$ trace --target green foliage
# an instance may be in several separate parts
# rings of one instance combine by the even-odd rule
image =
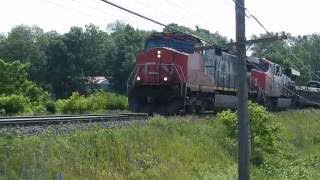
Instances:
[[[23,96],[15,95],[12,95],[8,96],[0,96],[0,109],[3,109],[6,115],[10,115],[19,113],[24,112],[24,111],[29,105],[29,99],[28,99]]]
[[[57,134],[55,130],[49,130],[43,134],[27,135],[15,132],[11,134],[4,133],[0,134],[0,157],[2,177],[8,179],[26,179],[30,177],[37,179],[43,178],[48,179],[54,178],[57,174],[62,174],[65,179],[202,179],[237,179],[237,159],[236,148],[226,140],[229,135],[229,131],[223,122],[210,117],[194,119],[198,117],[169,117],[155,116],[147,123],[142,126],[138,124],[133,125],[129,128],[120,128],[110,129],[94,127],[88,130],[78,130],[67,133]],[[320,126],[319,120],[320,110],[303,110],[277,113],[274,118],[282,125],[279,147],[282,153],[264,153],[262,166],[250,166],[251,179],[320,179],[320,156],[319,152],[320,144],[312,140],[316,137]]]
[[[143,50],[145,37],[151,32],[135,29],[129,25],[117,21],[109,25],[109,32],[104,31],[98,27],[92,24],[87,25],[83,28],[78,26],[72,27],[66,34],[60,34],[54,31],[46,32],[42,29],[36,26],[19,25],[14,27],[5,35],[0,33],[0,58],[9,63],[18,60],[23,63],[25,67],[18,66],[17,70],[26,72],[31,80],[57,98],[68,98],[75,90],[85,95],[86,91],[86,80],[88,77],[101,76],[107,77],[111,84],[111,88],[118,93],[124,94],[126,90],[126,81],[134,65],[136,55],[139,51]],[[317,74],[320,70],[319,57],[320,38],[319,34],[314,34],[303,36],[290,36],[288,41],[279,41],[259,43],[253,45],[251,49],[253,55],[262,58],[266,58],[285,67],[289,66],[301,71],[301,77],[296,82],[303,83],[311,79],[315,79],[320,80]],[[193,29],[175,24],[169,24],[169,26],[187,32],[192,33],[198,36],[215,43],[224,44],[228,43],[228,39],[217,32],[211,32],[198,26]],[[0,83],[0,94],[3,92],[15,91],[14,85],[3,87]],[[6,80],[10,77],[14,77],[5,70],[1,69],[0,74]],[[269,37],[276,34],[273,33],[257,35],[253,38],[260,38]],[[163,32],[169,32],[173,30],[164,27]],[[15,76],[24,76],[24,74],[16,73]],[[15,84],[20,84],[17,80]]]
[[[52,114],[56,113],[56,107],[55,102],[51,101],[48,101],[45,106],[47,112],[52,113]]]
[[[257,165],[261,165],[263,161],[264,157],[263,156],[263,152],[271,153],[275,153],[279,152],[278,143],[279,143],[280,127],[274,120],[274,116],[266,111],[265,107],[249,102],[249,120],[251,147],[252,157],[252,161]],[[227,134],[229,138],[235,142],[237,139],[238,132],[236,112],[232,112],[229,110],[220,112],[217,116],[218,120],[222,121],[227,128]]]
[[[218,121],[206,120],[195,122],[188,118],[177,118],[172,120],[158,116],[151,119],[151,122],[143,126],[135,125],[130,128],[116,129],[93,128],[88,131],[78,131],[67,134],[56,134],[49,131],[47,134],[36,136],[26,136],[22,135],[14,136],[0,136],[0,161],[7,167],[6,170],[9,179],[30,177],[34,171],[34,178],[40,178],[45,176],[48,179],[54,178],[57,173],[61,173],[65,179],[183,179],[235,179],[237,170],[233,157],[227,154],[221,145],[227,145],[223,140],[224,133],[222,124]],[[26,173],[19,173],[22,167]]]
[[[281,140],[281,153],[267,156],[265,162],[261,168],[262,172],[268,176],[273,178],[282,179],[320,179],[320,156],[319,152],[320,144],[316,139],[318,138],[320,125],[319,120],[320,110],[306,109],[308,110],[289,111],[278,113],[276,113],[275,118],[281,125],[282,129],[281,137],[280,142]]]
[[[45,82],[44,75],[45,68],[44,68],[46,61],[46,56],[44,51],[41,46],[42,46],[41,41],[44,33],[42,29],[36,26],[20,25],[13,27],[6,37],[3,38],[2,42],[0,42],[0,58],[7,60],[9,62],[13,62],[18,60],[24,63],[30,63],[30,68],[28,69],[28,73],[30,76],[31,80],[42,84]]]
[[[45,111],[44,105],[48,99],[48,94],[41,88],[33,82],[29,81],[27,78],[29,65],[21,63],[16,61],[11,63],[7,63],[0,59],[0,77],[1,75],[0,84],[0,95],[2,95],[6,105],[5,112],[8,114],[12,114],[28,112],[40,113]]]
[[[250,126],[250,133],[252,144],[253,144],[252,149],[254,152],[254,148],[259,148],[269,153],[274,153],[278,152],[277,142],[279,138],[280,132],[280,127],[278,123],[274,120],[274,116],[270,113],[266,111],[266,108],[255,103],[250,102],[248,110],[249,110]]]
[[[56,102],[56,106],[58,111],[64,113],[78,113],[95,112],[109,110],[122,110],[127,109],[128,105],[127,98],[124,96],[106,92],[97,92],[87,97],[81,96],[78,92],[74,92],[68,99],[63,99],[59,100]]]
[[[27,82],[27,77],[28,73],[27,72],[29,64],[24,64],[16,61],[12,63],[7,63],[1,59],[0,60],[0,94],[17,94],[22,92],[23,90],[22,86]]]
[[[237,139],[238,131],[237,121],[237,117],[236,113],[231,111],[232,110],[226,110],[217,114],[217,118],[218,120],[223,122],[223,123],[227,128],[228,132],[227,130],[228,137],[235,141]]]
[[[110,79],[111,85],[114,90],[123,94],[126,92],[126,83],[129,76],[134,66],[136,54],[140,51],[142,51],[144,47],[144,41],[147,34],[145,31],[135,30],[132,26],[117,22],[119,23],[109,25],[113,31],[111,34],[112,41],[112,45],[110,49],[106,55],[106,61],[107,67],[106,65],[107,74]]]
[[[279,41],[259,43],[253,45],[251,49],[252,55],[258,57],[265,58],[271,61],[279,64],[285,67],[293,67],[301,72],[301,77],[297,79],[298,83],[302,84],[306,82],[311,79],[316,79],[320,81],[318,71],[320,70],[319,61],[319,54],[318,50],[320,46],[320,34],[310,34],[312,35],[300,36],[295,37],[289,35],[288,41]],[[275,35],[273,32],[268,34],[262,34],[258,37],[259,36],[253,36],[253,38],[261,38],[270,37]]]
[[[56,102],[57,104],[58,111],[60,111],[64,113],[82,113],[86,112],[87,108],[87,102],[84,96],[80,96],[78,92],[74,92],[68,99],[63,100],[59,100]]]

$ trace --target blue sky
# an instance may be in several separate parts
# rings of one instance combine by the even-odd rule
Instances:
[[[61,33],[68,31],[71,26],[83,26],[90,23],[95,24],[106,30],[106,25],[116,20],[120,20],[130,24],[137,28],[149,30],[160,30],[163,28],[145,20],[135,17],[127,13],[103,3],[99,0],[0,0],[0,32],[7,32],[15,25],[21,24],[34,25],[38,25],[46,31],[52,30],[56,30]],[[229,38],[235,38],[235,21],[234,4],[232,0],[111,0],[112,2],[117,3],[138,12],[156,19],[164,23],[169,23],[173,22],[194,28],[196,24],[213,32],[217,31]],[[320,2],[316,0],[307,0],[303,1],[291,0],[246,0],[246,7],[266,26],[268,30],[276,32],[285,31],[289,32],[295,35],[299,35],[315,33],[320,31],[320,25],[317,20],[320,15],[319,6],[320,8]],[[264,30],[255,22],[251,19],[247,19],[247,38],[254,34],[264,33]]]

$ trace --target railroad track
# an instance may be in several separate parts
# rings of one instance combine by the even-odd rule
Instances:
[[[78,123],[82,123],[105,122],[127,121],[138,120],[146,120],[148,119],[148,115],[143,113],[121,113],[119,114],[99,114],[77,115],[59,115],[37,116],[24,116],[4,117],[0,117],[0,128],[2,127],[15,126],[20,126],[51,125],[57,124]]]

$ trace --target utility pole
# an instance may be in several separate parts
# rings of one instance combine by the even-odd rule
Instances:
[[[249,180],[249,131],[248,108],[248,97],[247,74],[246,49],[245,24],[245,7],[244,0],[235,0],[236,20],[236,39],[237,43],[236,50],[238,58],[238,87],[237,91],[238,101],[238,109],[237,113],[238,117],[238,180]]]

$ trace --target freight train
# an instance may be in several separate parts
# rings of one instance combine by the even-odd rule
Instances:
[[[153,33],[146,39],[144,51],[137,54],[135,67],[130,76],[127,82],[129,108],[134,112],[157,113],[161,114],[182,113],[201,113],[205,111],[210,111],[220,108],[236,108],[237,104],[237,67],[238,61],[235,55],[227,52],[220,48],[204,48],[206,44],[196,37],[179,33]],[[284,109],[301,104],[299,93],[304,95],[308,93],[309,89],[297,88],[295,85],[295,80],[301,73],[291,68],[282,68],[280,65],[267,60],[253,57],[247,57],[248,66],[247,68],[248,98],[265,106],[269,109]]]

